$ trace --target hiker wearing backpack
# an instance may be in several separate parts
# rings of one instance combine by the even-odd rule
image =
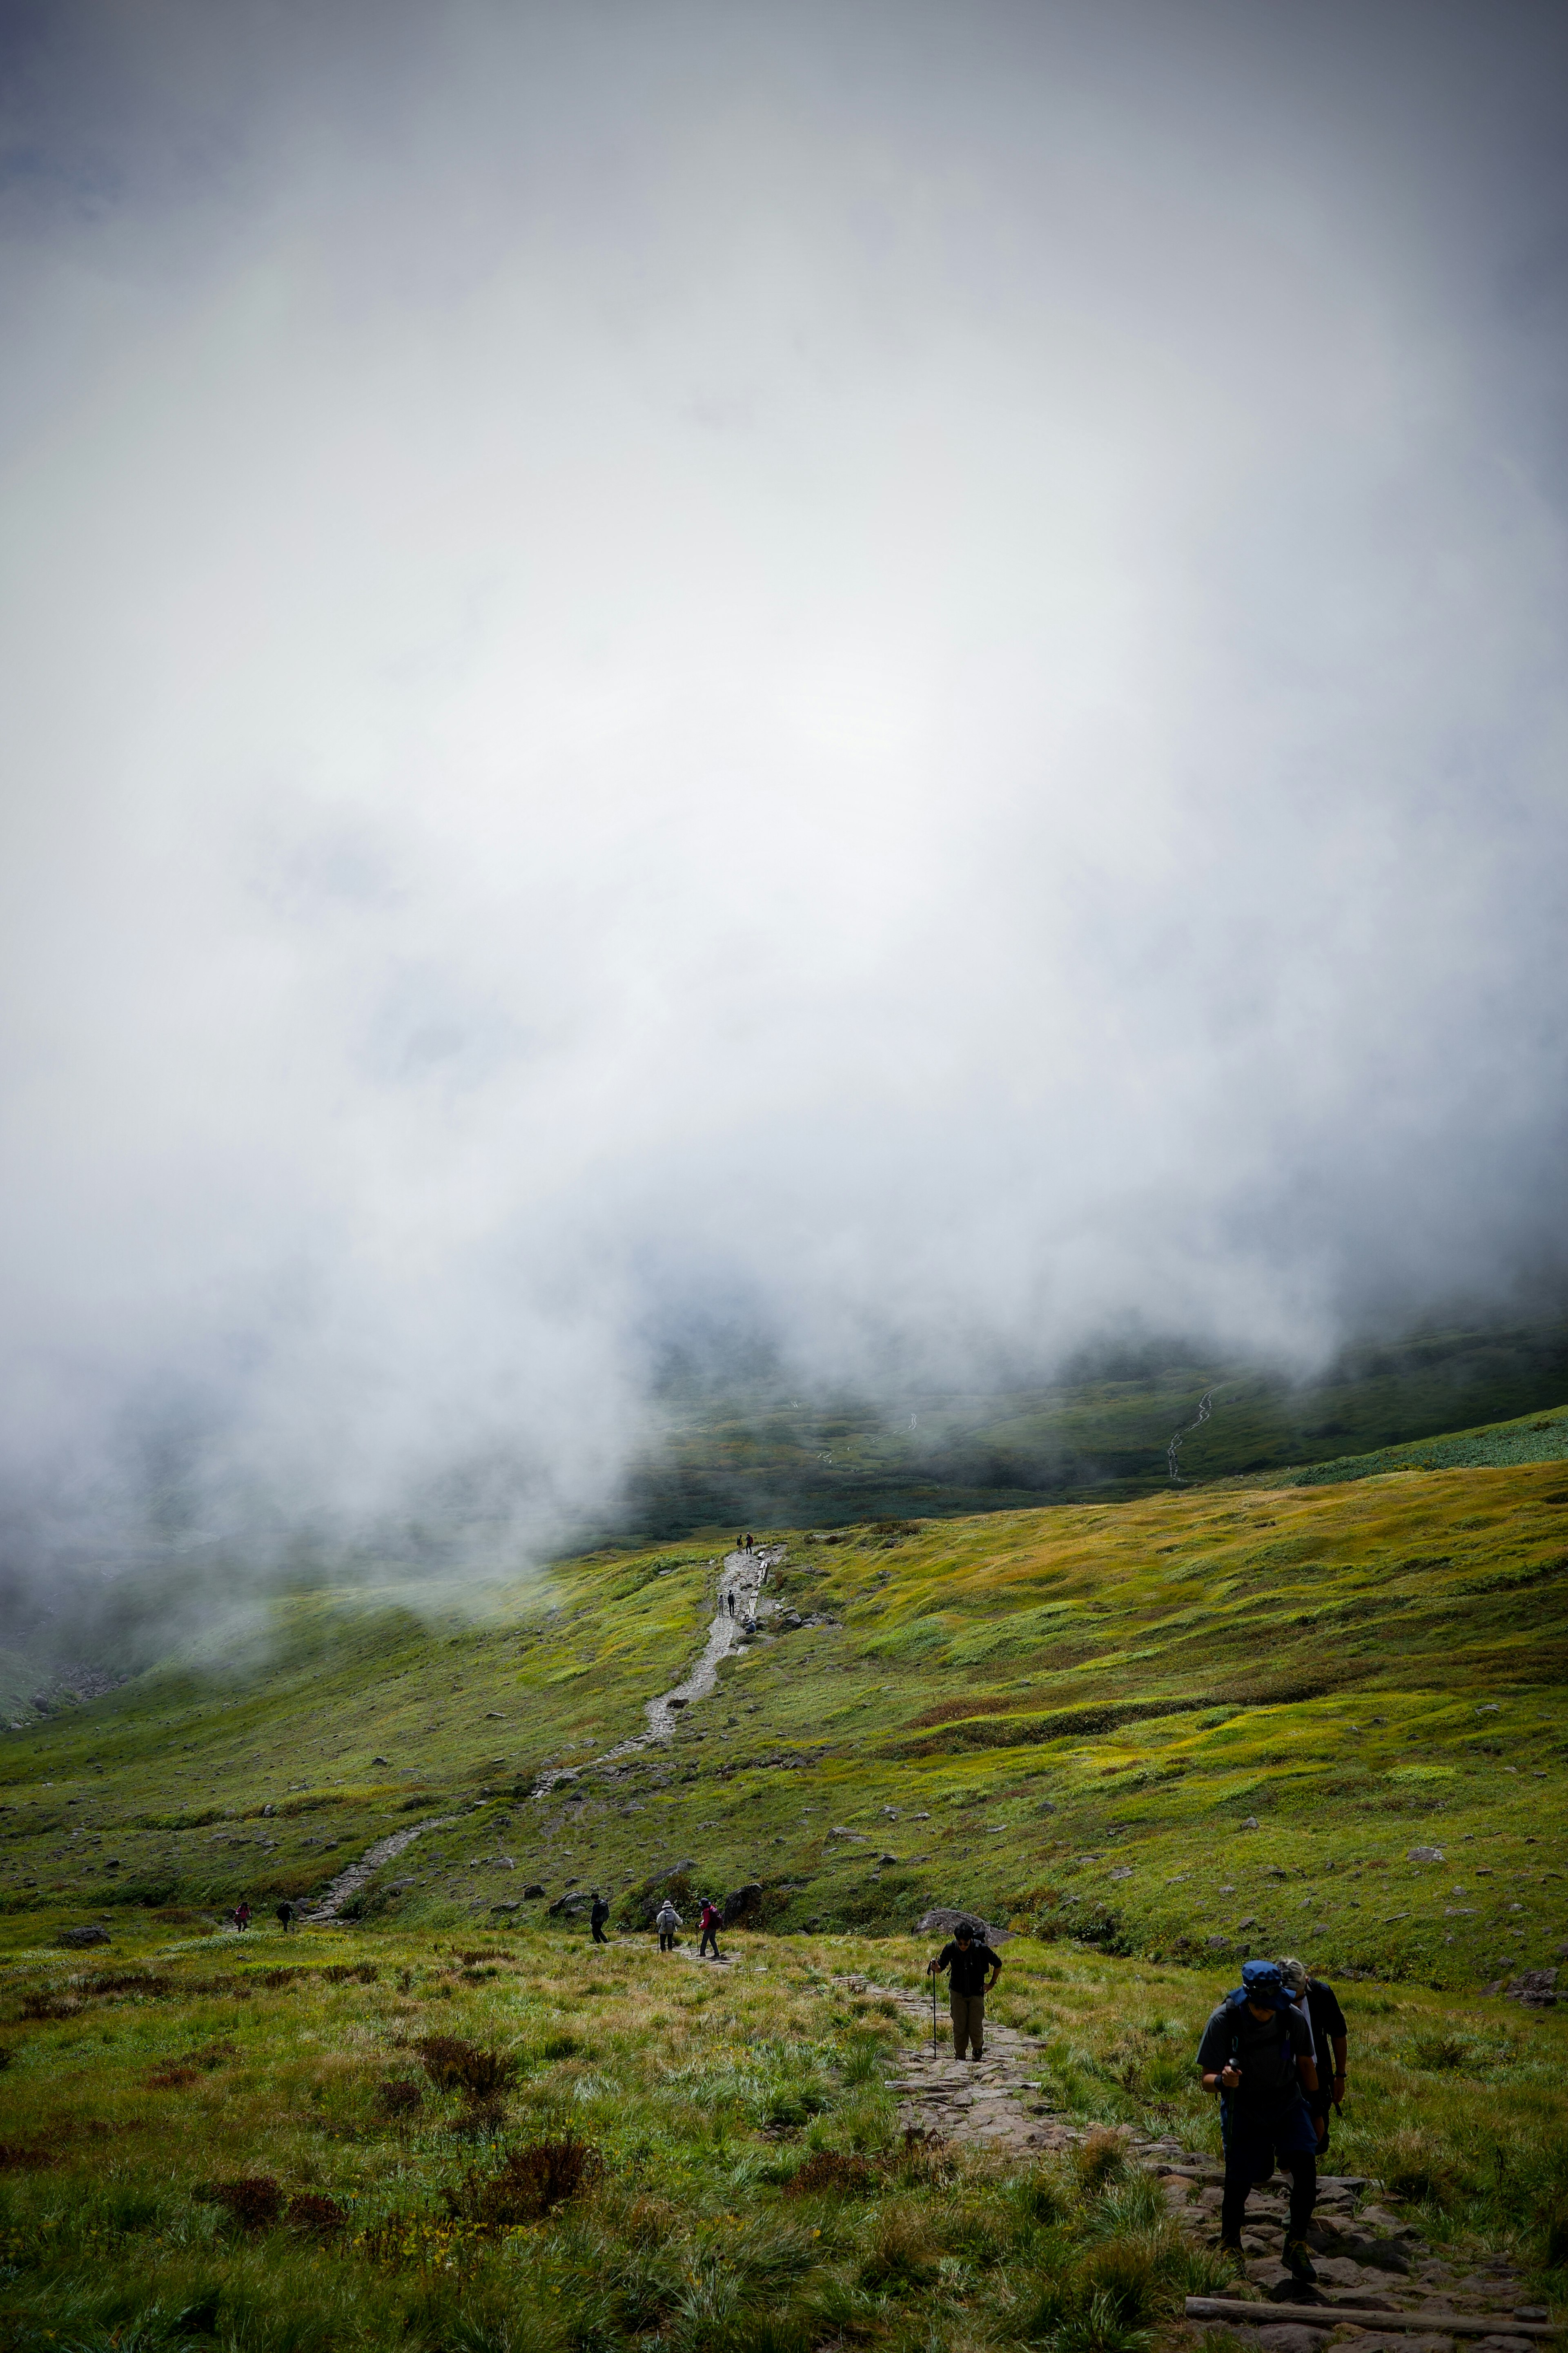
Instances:
[[[672,1952],[675,1948],[677,1930],[683,1925],[681,1917],[676,1910],[670,1898],[667,1895],[656,1915],[655,1923],[659,1937],[659,1948],[661,1952]]]
[[[284,1933],[289,1932],[295,1915],[294,1907],[290,1902],[284,1900],[276,1906],[276,1915]]]
[[[705,1899],[701,1905],[700,1925],[700,1958],[704,1957],[710,1942],[712,1950],[712,1957],[716,1960],[721,1957],[717,1942],[717,1930],[721,1923],[721,1913],[710,1899]]]
[[[1306,2016],[1313,2039],[1313,2053],[1318,2089],[1308,2100],[1318,2131],[1317,2156],[1321,2158],[1328,2150],[1330,2109],[1342,2109],[1346,2084],[1347,2021],[1332,1989],[1311,1974],[1299,1958],[1282,1956],[1279,1964],[1284,1984],[1298,2010]]]
[[[927,1974],[934,1977],[944,1969],[950,1970],[950,2004],[955,2058],[964,2060],[967,2045],[975,2063],[983,2057],[984,1998],[1001,1975],[1002,1961],[973,1923],[966,1919],[957,1923],[953,1938],[928,1966]]]
[[[1249,2188],[1270,2179],[1277,2160],[1292,2180],[1283,2261],[1297,2284],[1310,2284],[1316,2276],[1304,2237],[1315,2204],[1317,2127],[1308,2103],[1318,2092],[1310,2027],[1286,1990],[1279,1967],[1272,1961],[1248,1960],[1243,1967],[1242,1984],[1228,1994],[1209,2018],[1200,2043],[1198,2063],[1205,2090],[1219,2092],[1226,2160],[1221,2221],[1221,2248],[1239,2251]]]
[[[593,1892],[590,1919],[593,1943],[605,1946],[608,1941],[603,1932],[610,1915],[610,1904],[596,1888]]]

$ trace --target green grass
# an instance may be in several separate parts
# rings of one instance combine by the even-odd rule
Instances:
[[[701,1972],[640,1938],[600,1953],[540,1930],[465,1943],[408,1930],[207,1940],[142,1935],[113,1964],[16,1963],[0,1979],[5,2171],[0,2174],[0,2315],[8,2346],[101,2347],[206,2342],[249,2348],[805,2348],[830,2337],[895,2348],[1026,2343],[1068,2348],[1110,2287],[1124,2327],[1162,2326],[1187,2294],[1223,2284],[1225,2268],[1164,2224],[1157,2198],[1113,2172],[1098,2191],[1068,2166],[955,2147],[933,2156],[903,2149],[885,2072],[916,2026],[887,1992],[917,1984],[925,1949],[907,1941],[732,1936],[732,1968]],[[1352,2002],[1355,2094],[1338,2131],[1341,2165],[1401,2184],[1436,2242],[1547,2263],[1566,2173],[1559,2095],[1566,2024],[1409,1989]],[[1132,2124],[1215,2151],[1215,2116],[1195,2085],[1191,2047],[1218,1981],[1192,1969],[1131,1963],[1018,1939],[994,2010],[1037,2038],[1037,2073],[1080,2119]],[[592,2154],[582,2191],[543,2217],[506,2202],[540,2140],[580,2140]],[[480,2102],[424,2063],[435,2036],[504,2059],[510,2082]],[[852,2160],[850,2191],[795,2192],[795,2175],[824,2150]]]
[[[1508,1421],[1497,1422],[1402,1446],[1385,1447],[1365,1454],[1338,1457],[1300,1472],[1294,1483],[1304,1485],[1338,1482],[1406,1469],[1471,1469],[1556,1461],[1568,1457],[1568,1409],[1557,1409],[1546,1415],[1532,1412]]]
[[[1552,1960],[1568,1930],[1560,1866],[1568,1739],[1563,1696],[1568,1482],[1551,1464],[1391,1475],[1319,1488],[1226,1488],[936,1523],[907,1536],[862,1530],[793,1546],[783,1597],[818,1622],[760,1643],[725,1666],[718,1693],[689,1712],[671,1747],[595,1766],[696,1654],[712,1603],[713,1570],[703,1550],[598,1555],[486,1599],[481,1614],[425,1621],[363,1593],[281,1601],[224,1663],[170,1665],[90,1705],[0,1738],[0,1947],[39,1944],[73,1920],[128,1925],[138,1911],[211,1917],[244,1894],[258,1908],[312,1893],[378,1836],[452,1815],[385,1867],[365,1898],[370,1915],[438,1929],[488,1919],[537,1880],[550,1896],[600,1883],[630,1913],[653,1873],[691,1859],[693,1885],[763,1888],[760,1917],[778,1928],[905,1930],[931,1902],[963,1903],[1037,1932],[1153,1956],[1284,1943],[1330,1968],[1461,1988]],[[545,1764],[586,1768],[542,1801],[526,1794]],[[1410,1846],[1436,1843],[1446,1863],[1412,1862]]]
[[[1182,1475],[1196,1481],[1315,1463],[1558,1407],[1568,1391],[1568,1324],[1561,1319],[1510,1328],[1442,1329],[1349,1348],[1317,1377],[1299,1383],[1257,1364],[1154,1343],[1110,1354],[1037,1387],[956,1391],[909,1385],[879,1398],[852,1393],[826,1398],[799,1388],[785,1370],[728,1369],[718,1383],[691,1367],[674,1367],[661,1403],[658,1437],[631,1482],[625,1525],[651,1535],[727,1520],[732,1527],[763,1518],[801,1527],[893,1513],[952,1514],[1088,1493],[1128,1497],[1168,1485],[1166,1450],[1173,1433],[1192,1424],[1203,1392],[1214,1392],[1213,1416],[1183,1440]]]
[[[17,2345],[429,2346],[615,2353],[653,2335],[682,2353],[803,2353],[818,2343],[1074,2346],[1166,2321],[1194,2278],[1189,2249],[1068,2176],[961,2150],[938,2179],[898,2147],[880,2062],[901,2021],[836,1977],[913,1984],[924,1952],[908,1935],[927,1903],[960,1902],[1014,1926],[997,2013],[1037,2038],[1037,2073],[1066,2112],[1215,2142],[1190,2067],[1199,2023],[1245,1950],[1296,1950],[1342,1987],[1357,2054],[1339,2157],[1422,2201],[1433,2233],[1550,2262],[1568,2245],[1561,2021],[1482,1994],[1489,1978],[1552,1962],[1568,1933],[1562,1873],[1568,1475],[1551,1461],[1262,1488],[1250,1483],[797,1538],[781,1588],[807,1623],[737,1656],[668,1748],[595,1764],[697,1654],[713,1603],[714,1543],[602,1552],[426,1618],[373,1592],[297,1596],[100,1699],[0,1738],[0,2310]],[[678,1891],[759,1889],[733,1972],[661,1964],[637,1923],[672,1872]],[[268,1907],[312,1891],[382,1834],[433,1824],[372,1882],[354,1926],[282,1937]],[[550,2219],[516,2219],[507,2155],[575,2136],[593,2148],[592,2179]],[[603,1956],[521,1887],[609,1889],[624,1943]],[[498,2054],[484,2097],[437,2085],[419,2046],[439,2034]],[[794,2197],[793,2170],[819,2148],[863,2158],[870,2169],[854,2196]],[[249,2176],[276,2183],[277,2217],[250,2231],[212,2193]],[[290,2225],[289,2202],[309,2195],[339,2210],[324,2240]],[[243,1942],[216,1925],[242,1894],[260,1924]],[[97,1920],[111,1944],[68,1953],[60,1931]],[[545,1765],[581,1768],[544,1799],[528,1794]]]

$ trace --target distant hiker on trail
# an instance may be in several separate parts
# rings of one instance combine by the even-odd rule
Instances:
[[[276,1915],[284,1933],[288,1934],[291,1927],[295,1915],[293,1905],[286,1900],[278,1905],[276,1908]]]
[[[660,1952],[671,1952],[675,1949],[676,1931],[683,1925],[681,1917],[676,1910],[670,1898],[666,1896],[656,1915],[655,1925],[658,1932]]]
[[[1239,2252],[1249,2189],[1271,2177],[1277,2160],[1293,2181],[1283,2259],[1296,2282],[1306,2285],[1317,2277],[1303,2237],[1315,2206],[1317,2126],[1308,2103],[1318,2092],[1310,2026],[1291,2001],[1278,1964],[1252,1959],[1243,1965],[1242,1981],[1210,2015],[1200,2043],[1198,2063],[1205,2090],[1219,2091],[1226,2158],[1220,2247]]]
[[[749,1553],[754,1549],[754,1536],[750,1531],[745,1534],[743,1548]]]
[[[745,1539],[743,1534],[738,1534],[735,1539],[733,1550],[738,1553],[745,1549]]]
[[[731,1620],[735,1619],[737,1608],[735,1591],[731,1588],[727,1593],[726,1598],[729,1616]]]
[[[1314,1978],[1299,1958],[1282,1956],[1279,1964],[1283,1982],[1298,2011],[1305,2015],[1312,2033],[1314,2063],[1318,2087],[1308,2102],[1318,2131],[1317,2155],[1320,2158],[1328,2151],[1330,2107],[1342,2110],[1345,2090],[1348,2030],[1344,2015],[1331,1987]]]
[[[247,1903],[243,1901],[236,1909],[234,1915],[237,1928],[242,1932],[248,1928],[252,1912]]]
[[[705,1899],[702,1904],[700,1917],[701,1933],[699,1958],[705,1957],[710,1942],[712,1948],[712,1956],[716,1960],[721,1957],[717,1942],[717,1932],[721,1917],[720,1911],[710,1899]]]
[[[953,1938],[928,1966],[927,1974],[934,1977],[944,1969],[950,1970],[950,2006],[955,2057],[963,2061],[969,2044],[974,2063],[983,2057],[984,1998],[1001,1975],[1002,1961],[971,1921],[959,1922]]]
[[[592,1895],[590,1920],[593,1942],[603,1946],[608,1942],[603,1932],[610,1915],[610,1904],[595,1888]]]

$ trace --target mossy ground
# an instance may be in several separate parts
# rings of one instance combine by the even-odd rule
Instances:
[[[143,1924],[127,1951],[11,1966],[2,1981],[5,2172],[0,2178],[0,2322],[18,2348],[219,2343],[255,2348],[672,2347],[768,2353],[829,2343],[933,2348],[1026,2343],[1110,2348],[1180,2313],[1182,2295],[1222,2284],[1225,2268],[1170,2229],[1152,2184],[1087,2188],[1066,2159],[1026,2161],[962,2146],[933,2154],[903,2147],[886,2076],[914,2021],[884,1990],[918,1984],[926,1947],[906,1940],[731,1936],[725,1968],[660,1955],[645,1936],[597,1951],[561,1931],[453,1940],[408,1929],[174,1939]],[[1357,1992],[1352,2002],[1354,2092],[1338,2135],[1339,2161],[1419,2200],[1432,2237],[1548,2263],[1561,2223],[1563,2021],[1403,1989]],[[1216,1977],[1016,1939],[993,2012],[1039,2037],[1038,2073],[1064,2110],[1218,2147],[1213,2106],[1197,2089],[1190,2057]],[[544,2137],[582,2139],[597,2160],[581,2193],[542,2218],[513,2220],[488,2191],[511,2152]],[[499,2097],[437,2088],[420,2051],[436,2035],[502,2055],[516,2070]],[[861,2161],[805,2194],[794,2178],[821,2150]],[[225,2205],[212,2194],[243,2180],[263,2187]]]
[[[1297,1948],[1330,1974],[1365,1971],[1461,1989],[1551,1962],[1568,1932],[1561,1841],[1568,1749],[1564,1692],[1568,1476],[1543,1465],[1392,1475],[1315,1489],[1204,1488],[1128,1504],[1024,1512],[792,1546],[780,1595],[815,1622],[756,1643],[726,1664],[715,1694],[689,1710],[671,1746],[591,1764],[642,1725],[642,1699],[676,1681],[700,1646],[715,1588],[710,1548],[598,1555],[488,1596],[479,1613],[432,1623],[365,1595],[291,1599],[223,1656],[142,1677],[109,1697],[0,1742],[0,1951],[41,1945],[71,1922],[203,1914],[309,1894],[379,1835],[447,1813],[371,1884],[368,1913],[430,1930],[473,1925],[538,1880],[549,1895],[600,1883],[626,1909],[653,1874],[689,1861],[691,1886],[758,1886],[764,1926],[906,1932],[929,1903],[960,1903],[1042,1933],[1145,1954]],[[526,1794],[545,1765],[587,1767],[543,1801]],[[1410,1861],[1415,1845],[1441,1847],[1443,1863]]]

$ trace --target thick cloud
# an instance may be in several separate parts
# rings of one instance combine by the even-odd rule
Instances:
[[[1564,212],[1555,11],[1433,7],[156,8],[9,13],[3,429],[5,1318],[0,1451],[22,1554],[279,1558],[307,1532],[381,1537],[417,1504],[509,1560],[614,1491],[661,1335],[697,1312],[755,1318],[811,1375],[1005,1345],[1046,1359],[1131,1316],[1302,1362],[1367,1313],[1517,1293],[1561,1265],[1565,826],[1562,381]]]

